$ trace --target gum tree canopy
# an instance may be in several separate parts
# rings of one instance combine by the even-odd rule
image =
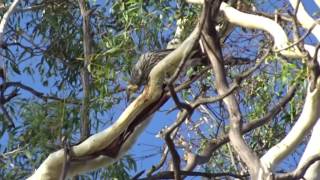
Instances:
[[[198,176],[207,178],[238,179],[320,179],[320,144],[317,140],[320,135],[320,74],[318,55],[320,35],[319,13],[320,1],[281,0],[277,1],[249,0],[182,0],[172,1],[110,0],[106,1],[32,0],[4,0],[0,6],[0,113],[0,177],[7,179],[114,179],[181,179]],[[152,69],[149,74],[144,74],[144,85],[129,97],[127,88],[131,69],[143,53],[168,53]],[[155,148],[147,155],[141,146],[133,146],[136,140]],[[157,127],[153,141],[146,142],[146,133],[150,127]],[[132,157],[132,149],[136,149],[139,153]],[[151,164],[148,156],[155,155]],[[142,162],[144,166],[138,166],[138,162]]]

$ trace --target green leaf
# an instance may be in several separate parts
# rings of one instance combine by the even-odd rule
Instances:
[[[30,160],[32,160],[32,153],[28,150],[26,150],[25,153],[26,157]]]
[[[20,75],[21,73],[19,68],[16,63],[11,62],[10,64],[12,68],[12,70],[16,73]]]

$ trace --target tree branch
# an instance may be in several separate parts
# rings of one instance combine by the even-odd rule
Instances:
[[[234,96],[230,95],[223,99],[229,114],[230,124],[229,136],[232,145],[241,158],[246,164],[249,168],[250,174],[253,179],[259,178],[257,177],[263,174],[259,172],[260,166],[260,162],[258,157],[246,144],[244,140],[241,135],[241,116],[238,104]],[[216,77],[216,83],[218,94],[225,94],[228,89],[228,85],[224,69],[222,52],[220,47],[220,43],[215,27],[216,23],[214,17],[207,18],[204,28],[203,32],[203,36],[201,38],[204,44],[204,48],[211,62],[215,77]],[[217,13],[216,11],[211,13]]]
[[[310,166],[314,164],[315,162],[320,161],[320,155],[316,154],[318,155],[314,155],[310,157],[309,158],[309,159],[305,161],[303,165],[302,165],[298,168],[292,172],[281,174],[276,174],[276,179],[280,180],[284,180],[301,179],[305,179],[304,176],[304,175]]]
[[[244,125],[241,131],[241,135],[249,132],[265,124],[275,117],[275,116],[281,112],[281,111],[286,105],[294,96],[297,87],[298,86],[294,85],[289,88],[289,89],[286,96],[282,97],[276,105],[265,115],[261,118],[254,120],[249,120],[249,123]],[[208,162],[213,152],[224,144],[230,141],[228,135],[223,135],[216,139],[211,140],[202,151],[199,155],[195,155],[187,160],[187,164],[184,170],[190,170],[194,169],[196,165],[202,164]]]
[[[181,171],[181,175],[185,176],[189,176],[193,177],[197,176],[209,178],[229,177],[231,177],[239,179],[244,179],[249,176],[248,174],[244,175],[240,175],[231,173],[211,173],[199,172],[185,171]],[[160,172],[155,175],[150,177],[138,179],[141,180],[148,180],[165,179],[174,179],[174,172],[172,171],[163,171],[165,172]]]
[[[0,27],[0,46],[2,46],[4,42],[3,42],[4,40],[4,36],[3,38],[5,30],[5,29],[10,16],[11,16],[12,12],[13,14],[17,6],[20,1],[21,0],[14,0],[7,11],[6,12],[3,16],[2,20],[1,18]]]
[[[167,150],[169,150],[167,146],[166,146],[163,153],[162,152],[162,156],[158,164],[157,165],[153,165],[151,169],[147,172],[147,177],[151,176],[153,173],[154,172],[158,170],[158,169],[162,167],[165,162],[166,159],[169,151]]]
[[[23,84],[19,82],[6,82],[1,84],[0,85],[0,90],[1,92],[5,92],[7,88],[11,87],[15,87],[23,89],[29,92],[35,96],[42,99],[42,100],[47,101],[49,99],[61,101],[74,104],[79,104],[79,102],[71,100],[59,98],[54,96],[43,95],[45,94],[34,89],[33,88]],[[5,99],[8,100],[8,99],[9,98]]]
[[[316,87],[313,91],[310,91],[310,84],[309,84],[305,101],[302,111],[298,119],[292,128],[286,136],[277,144],[267,151],[267,153],[261,157],[261,163],[263,164],[263,168],[268,171],[271,171],[275,165],[284,158],[296,148],[305,136],[311,129],[317,121],[320,116],[320,111],[313,111],[316,109],[320,109],[320,79],[318,76]]]
[[[80,127],[81,141],[89,137],[90,133],[90,122],[89,118],[90,106],[90,74],[88,70],[92,56],[93,51],[92,53],[93,48],[92,45],[93,39],[91,34],[90,21],[90,10],[88,10],[88,6],[86,2],[83,0],[78,0],[82,17],[83,19],[82,25],[83,33],[83,38],[84,58],[84,62],[83,67],[81,71],[81,79],[83,90],[83,98],[81,110],[81,123]]]
[[[300,0],[289,0],[290,3],[295,10],[296,10],[297,7],[297,14],[296,12],[297,18],[299,22],[303,27],[307,29],[311,29],[311,28],[315,23],[314,19],[310,16],[309,16],[302,3],[300,3]],[[318,24],[313,28],[312,32],[319,41],[320,39],[320,26]]]

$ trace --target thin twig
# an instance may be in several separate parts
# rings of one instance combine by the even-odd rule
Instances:
[[[0,154],[0,156],[2,156],[4,158],[8,158],[8,156],[15,155],[24,151],[25,147],[18,147],[18,148],[8,152]]]
[[[147,173],[147,177],[151,176],[153,172],[157,171],[159,169],[163,166],[168,154],[169,150],[167,146],[166,146],[162,154],[162,156],[158,164],[157,164],[153,166],[152,167]]]
[[[44,95],[44,93],[38,91],[29,86],[26,85],[19,82],[6,82],[1,84],[0,83],[0,88],[1,92],[4,92],[7,88],[11,87],[15,87],[20,88],[27,91],[36,96],[42,99],[42,100],[47,101],[49,99],[61,101],[74,104],[79,104],[79,102],[71,100],[59,98],[54,96],[50,96]]]
[[[135,175],[135,176],[130,179],[132,180],[136,180],[146,171],[144,170],[141,171]]]
[[[312,31],[318,24],[319,26],[320,20],[316,20],[308,30],[306,33],[305,33],[295,42],[286,47],[279,49],[278,49],[273,52],[279,52],[285,50],[286,50],[293,47],[297,45],[305,39]]]
[[[206,67],[203,69],[198,73],[190,79],[184,82],[176,87],[175,87],[174,91],[177,92],[181,91],[183,89],[188,88],[191,84],[197,80],[202,76],[205,75],[203,74],[212,68],[209,66],[207,67]]]

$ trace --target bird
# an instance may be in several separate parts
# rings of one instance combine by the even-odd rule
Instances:
[[[165,50],[150,52],[145,53],[140,56],[137,62],[133,67],[130,74],[129,83],[127,90],[129,94],[136,92],[141,87],[147,84],[148,82],[149,75],[152,69],[166,56],[171,52],[172,52],[172,49],[167,49]]]
[[[129,81],[126,92],[127,92],[127,100],[129,100],[131,95],[132,94],[138,91],[140,88],[148,83],[149,75],[151,71],[162,59],[174,50],[175,49],[164,49],[166,50],[153,51],[145,53],[141,55],[136,63],[132,68],[131,72],[130,73]],[[204,65],[208,64],[207,59],[202,57],[201,51],[198,50],[200,49],[196,49],[192,54],[193,54],[190,59],[186,62],[181,73],[181,74],[185,74],[187,69],[199,65]]]

